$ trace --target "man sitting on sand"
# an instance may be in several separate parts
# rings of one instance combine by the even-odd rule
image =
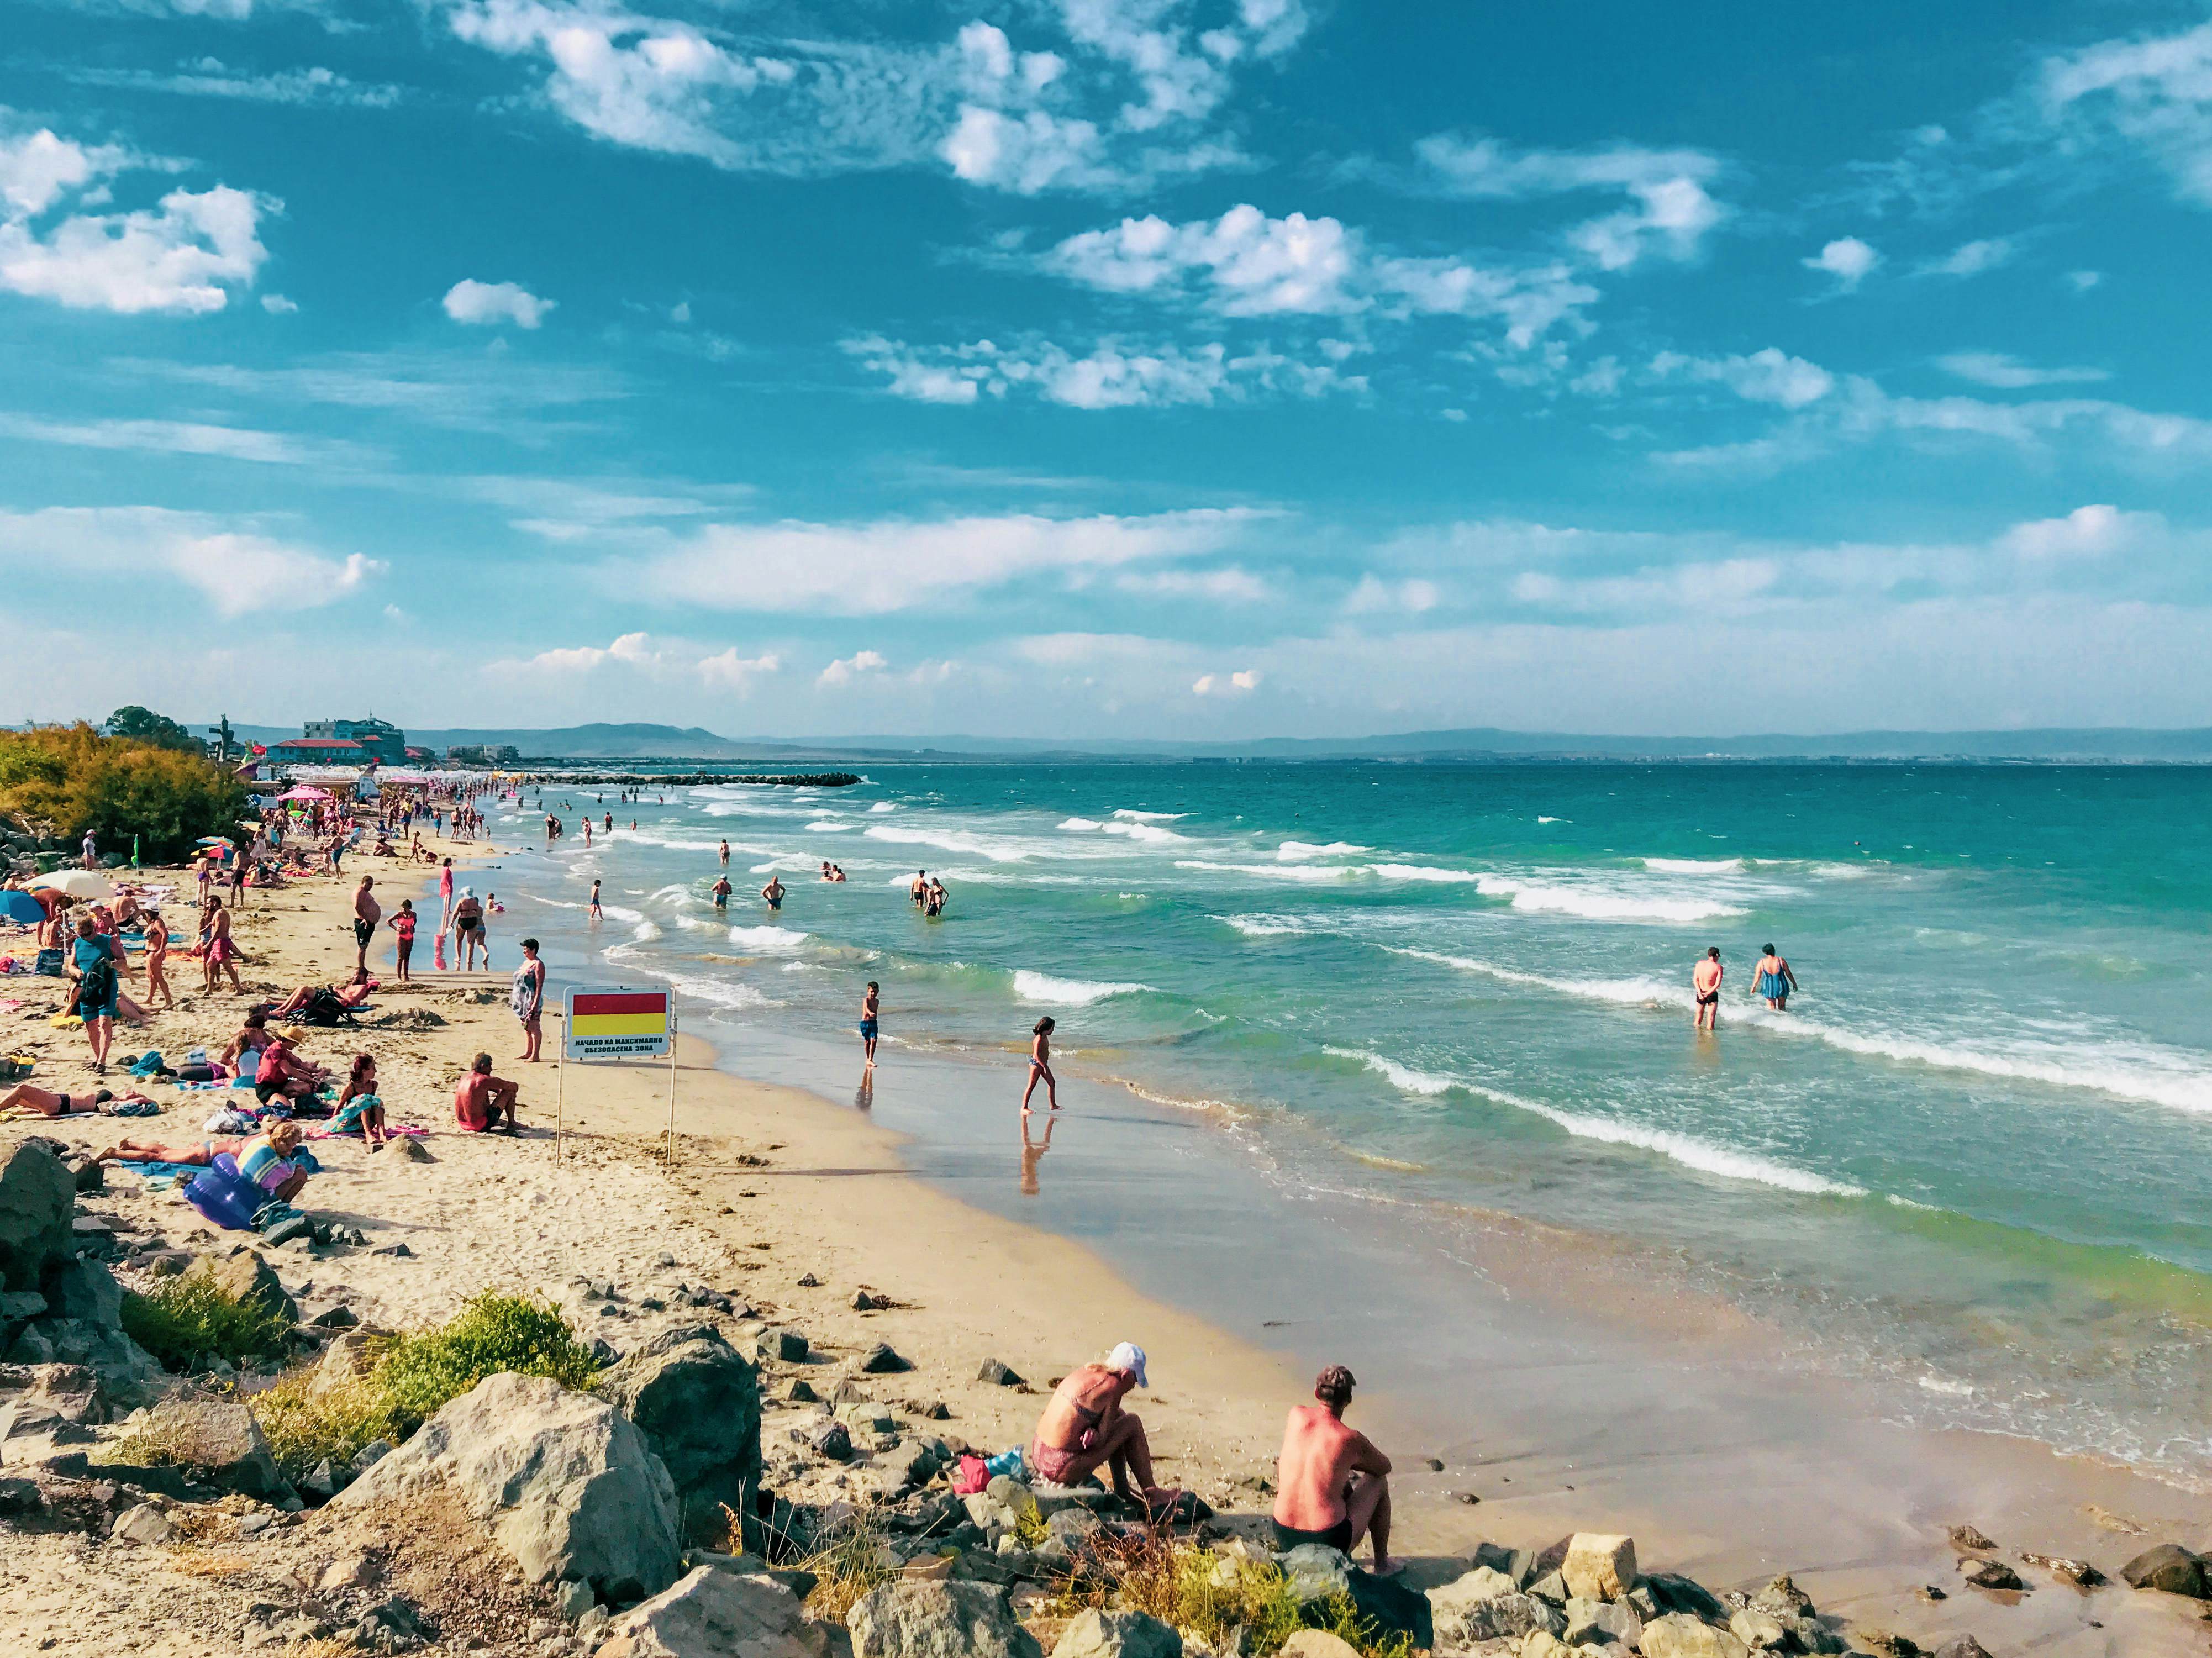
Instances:
[[[472,1132],[498,1131],[511,1133],[519,1127],[516,1115],[520,1084],[492,1075],[492,1058],[487,1052],[476,1054],[471,1070],[456,1089],[454,1099],[457,1122],[464,1129]],[[506,1128],[499,1130],[499,1121],[504,1112]]]
[[[1273,1526],[1278,1550],[1285,1551],[1307,1544],[1322,1544],[1350,1554],[1363,1536],[1372,1536],[1375,1574],[1391,1575],[1402,1568],[1387,1554],[1391,1509],[1387,1483],[1391,1461],[1364,1436],[1341,1421],[1356,1382],[1347,1368],[1333,1364],[1321,1372],[1314,1387],[1317,1405],[1293,1406],[1289,1412],[1278,1469],[1278,1492],[1273,1509]]]
[[[1180,1492],[1161,1489],[1154,1482],[1148,1442],[1141,1420],[1121,1408],[1121,1400],[1132,1388],[1147,1386],[1144,1351],[1125,1341],[1116,1345],[1103,1363],[1081,1365],[1061,1381],[1042,1414],[1027,1459],[1037,1477],[1060,1485],[1079,1485],[1103,1466],[1109,1467],[1115,1493],[1133,1501],[1140,1494],[1148,1512],[1170,1510]]]

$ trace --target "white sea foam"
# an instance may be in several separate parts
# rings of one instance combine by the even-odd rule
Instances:
[[[632,936],[635,941],[647,942],[663,937],[662,930],[651,920],[641,919],[635,923]]]
[[[1656,872],[1697,875],[1716,873],[1740,872],[1745,868],[1745,860],[1740,858],[1706,859],[1647,857],[1640,859],[1645,868]]]
[[[668,982],[676,992],[713,1006],[738,1011],[778,1005],[757,989],[740,981],[674,971],[648,965],[641,969]]]
[[[1955,1397],[1972,1397],[1978,1391],[1973,1384],[1960,1380],[1929,1375],[1923,1375],[1917,1378],[1917,1385],[1926,1391],[1942,1395]]]
[[[1190,837],[1143,822],[1114,822],[1103,824],[1104,833],[1131,838],[1145,844],[1188,844]]]
[[[1224,916],[1218,919],[1241,933],[1252,938],[1303,935],[1313,931],[1309,924],[1296,918],[1275,914],[1257,914]]]
[[[1512,908],[1522,912],[1560,914],[1597,920],[1673,923],[1687,923],[1745,914],[1741,908],[1716,899],[1668,897],[1655,894],[1632,894],[1542,883],[1528,883],[1501,877],[1483,877],[1478,885],[1485,896],[1510,897]]]
[[[1115,996],[1144,992],[1150,987],[1140,983],[1082,981],[1062,979],[1025,969],[1016,970],[1012,975],[1015,994],[1023,1001],[1042,1005],[1086,1006]]]
[[[1112,815],[1115,818],[1129,822],[1152,823],[1176,821],[1187,817],[1188,813],[1146,811],[1127,809],[1116,809]]]
[[[1328,1048],[1329,1054],[1358,1060],[1407,1093],[1430,1097],[1454,1088],[1541,1116],[1575,1137],[1652,1151],[1695,1170],[1810,1195],[1866,1196],[1865,1188],[1831,1179],[1756,1154],[1718,1145],[1678,1132],[1569,1111],[1483,1085],[1412,1069],[1384,1056],[1363,1050]]]
[[[1492,878],[1479,872],[1431,865],[1395,863],[1381,863],[1368,866],[1374,874],[1386,880],[1480,884]]]
[[[1547,816],[1539,816],[1535,821],[1540,824],[1553,824],[1568,821],[1557,817]]]
[[[808,823],[805,827],[806,831],[815,833],[845,833],[853,831],[854,825],[830,820],[822,820]]]
[[[993,840],[961,831],[936,829],[919,826],[895,828],[874,825],[865,831],[866,838],[895,843],[927,846],[946,851],[978,855],[994,862],[1023,861],[1032,856],[1029,850],[1012,841]]]
[[[896,804],[886,801],[878,801],[872,804],[869,809],[872,814],[888,814],[896,810]]]
[[[771,925],[757,926],[732,926],[727,928],[728,938],[733,944],[757,951],[773,951],[795,948],[809,938],[808,932]]]
[[[1276,856],[1279,860],[1288,862],[1304,861],[1319,858],[1346,857],[1370,850],[1366,847],[1342,841],[1334,841],[1324,844],[1310,843],[1285,839],[1277,848]]]
[[[1526,985],[1560,993],[1620,1005],[1643,1006],[1655,1004],[1690,1008],[1694,1003],[1687,987],[1644,977],[1613,979],[1565,979],[1523,971],[1470,957],[1410,947],[1382,945],[1388,952],[1485,975],[1505,982]]]
[[[1335,882],[1357,877],[1363,872],[1361,866],[1328,865],[1243,865],[1187,859],[1178,860],[1175,867],[1208,872],[1250,875],[1267,878],[1311,882]]]
[[[1072,816],[1057,824],[1059,829],[1070,832],[1083,832],[1097,830],[1103,827],[1099,821],[1076,816]]]

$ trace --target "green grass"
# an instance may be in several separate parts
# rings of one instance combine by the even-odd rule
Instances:
[[[447,1401],[469,1392],[487,1377],[504,1372],[544,1376],[579,1391],[588,1386],[597,1367],[592,1355],[553,1307],[529,1299],[487,1292],[467,1303],[455,1318],[434,1330],[396,1338],[372,1370],[356,1380],[313,1389],[314,1366],[301,1367],[249,1400],[282,1471],[296,1480],[325,1459],[341,1467],[376,1438],[398,1444]]]
[[[125,1333],[170,1371],[180,1373],[208,1369],[216,1358],[235,1366],[249,1358],[280,1357],[287,1349],[289,1326],[283,1317],[255,1302],[239,1300],[202,1273],[192,1272],[163,1281],[149,1293],[125,1292],[119,1318]]]
[[[1301,1629],[1314,1628],[1335,1635],[1370,1658],[1411,1658],[1411,1641],[1403,1635],[1382,1635],[1358,1612],[1348,1596],[1335,1594],[1301,1605],[1285,1576],[1269,1561],[1224,1556],[1155,1533],[1129,1542],[1096,1541],[1097,1567],[1066,1583],[1053,1610],[1066,1616],[1106,1606],[1146,1612],[1178,1629],[1194,1631],[1217,1650],[1241,1628],[1253,1658],[1269,1658]]]

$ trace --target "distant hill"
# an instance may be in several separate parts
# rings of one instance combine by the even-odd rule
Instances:
[[[1765,734],[1726,738],[1629,736],[1519,732],[1496,728],[1462,728],[1350,738],[1282,738],[1198,742],[1113,738],[1005,738],[973,736],[854,735],[807,739],[761,737],[727,738],[701,728],[647,723],[608,723],[545,729],[509,728],[409,729],[408,742],[438,751],[457,744],[512,744],[526,756],[606,761],[656,759],[790,762],[801,760],[1133,759],[1382,760],[1438,762],[1522,758],[1534,760],[1768,761],[1788,759],[1859,761],[1937,760],[2212,762],[2212,729],[2053,728],[1954,732],[1870,731],[1824,735]],[[242,740],[267,743],[298,734],[298,728],[238,724],[233,727]]]

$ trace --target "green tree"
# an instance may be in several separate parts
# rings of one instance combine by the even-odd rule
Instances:
[[[107,735],[169,749],[198,751],[204,746],[179,723],[137,705],[130,705],[114,711],[106,724]]]
[[[210,762],[196,744],[189,752],[137,740],[102,736],[86,723],[0,733],[0,814],[37,834],[74,842],[90,829],[106,846],[122,846],[138,835],[148,858],[167,861],[185,857],[199,836],[228,833],[246,806],[246,791],[224,769]]]

